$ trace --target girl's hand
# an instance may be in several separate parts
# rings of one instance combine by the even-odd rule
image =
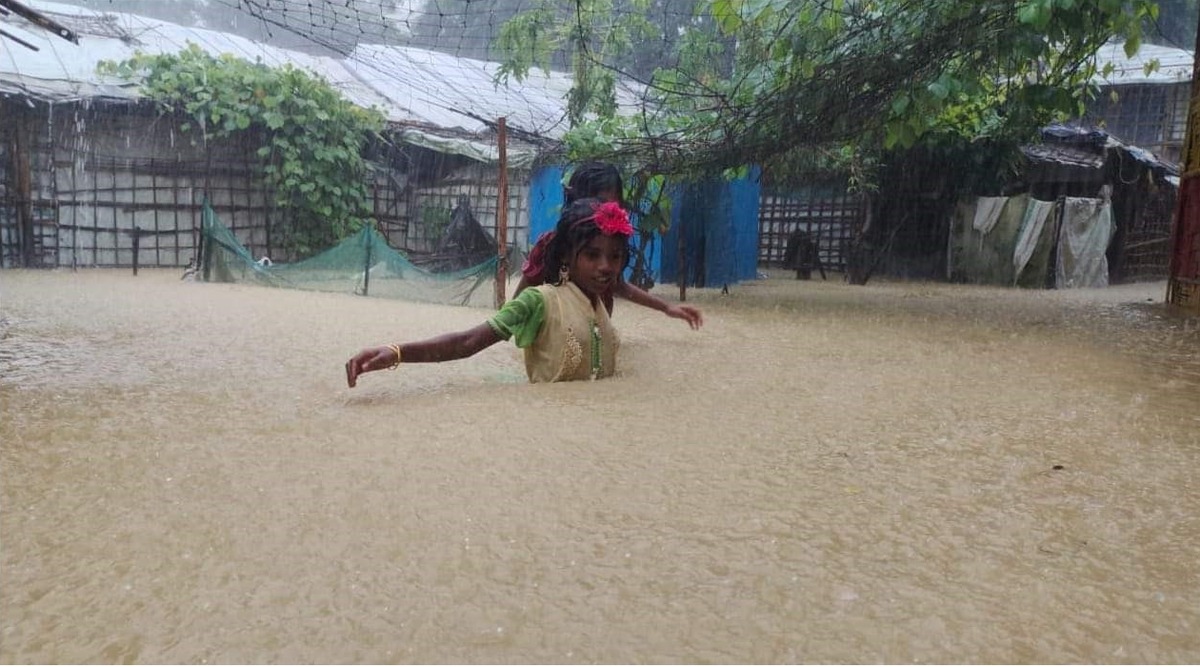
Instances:
[[[703,317],[702,312],[698,309],[690,306],[680,305],[670,305],[665,312],[669,317],[685,320],[693,330],[698,330],[703,324]]]
[[[365,373],[389,368],[396,364],[398,360],[395,351],[388,347],[378,347],[363,350],[348,361],[345,366],[348,386],[352,388],[356,386],[358,376]]]

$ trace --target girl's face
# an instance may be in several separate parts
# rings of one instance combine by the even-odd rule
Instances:
[[[626,237],[597,234],[576,252],[573,260],[570,265],[569,274],[570,279],[585,292],[591,295],[597,295],[606,292],[617,281],[624,266],[627,241]]]

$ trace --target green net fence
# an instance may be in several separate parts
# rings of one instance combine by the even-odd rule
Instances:
[[[494,252],[489,259],[459,270],[439,271],[418,266],[405,254],[389,246],[384,236],[369,225],[330,249],[302,261],[270,264],[258,262],[232,232],[221,223],[214,210],[206,202],[203,208],[202,225],[205,248],[202,254],[201,277],[208,282],[243,283],[274,287],[360,295],[450,305],[489,307],[494,304],[497,258]],[[523,257],[513,248],[508,258],[508,275],[513,276],[519,269]],[[432,257],[431,265],[445,267],[463,263],[463,257]]]

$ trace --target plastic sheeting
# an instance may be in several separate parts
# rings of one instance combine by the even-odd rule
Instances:
[[[407,143],[492,164],[499,158],[490,123],[505,116],[510,129],[557,140],[567,131],[566,98],[572,79],[568,73],[533,71],[520,82],[497,84],[494,77],[500,64],[408,47],[360,45],[346,58],[323,57],[276,47],[231,34],[123,13],[99,11],[62,3],[28,0],[28,5],[78,29],[81,44],[73,44],[22,21],[5,22],[4,29],[38,48],[37,52],[2,40],[0,48],[0,95],[26,96],[50,102],[70,102],[100,99],[132,101],[141,97],[138,84],[97,73],[100,61],[124,61],[139,52],[147,54],[176,53],[193,43],[211,55],[227,54],[274,67],[289,64],[324,79],[354,105],[379,109],[390,122],[404,127],[400,134]],[[510,135],[508,152],[509,168],[530,168],[538,149]],[[617,87],[618,113],[633,114],[641,108],[640,87],[623,81]]]
[[[949,273],[950,280],[979,284],[1031,287],[1045,287],[1047,280],[1047,267],[1053,242],[1053,227],[1042,224],[1036,237],[1027,235],[1033,228],[1025,226],[1027,212],[1031,206],[1038,210],[1044,202],[1031,199],[1027,194],[1008,198],[988,198],[985,207],[998,210],[986,233],[976,229],[974,223],[978,216],[977,200],[964,201],[959,206],[952,225]],[[1020,268],[1014,260],[1023,229],[1027,230],[1025,253],[1029,256]]]
[[[1103,199],[1067,198],[1054,202],[1033,199],[1026,194],[1008,198],[981,198],[960,203],[951,226],[949,279],[968,283],[1039,288],[1047,287],[1068,288],[1103,287],[1108,285],[1107,250],[1115,231],[1110,202]]]
[[[992,231],[999,219],[1004,206],[1009,199],[1003,197],[982,197],[977,200],[977,205],[972,226],[975,231],[985,235]]]
[[[1056,205],[1056,203],[1030,199],[1026,205],[1013,254],[1014,276],[1019,278],[1030,262],[1037,250],[1040,242],[1044,244],[1043,240],[1045,225]]]
[[[1187,82],[1191,80],[1194,61],[1193,51],[1169,46],[1143,43],[1133,57],[1126,56],[1123,41],[1113,40],[1101,47],[1094,56],[1096,72],[1092,82],[1098,85],[1165,84]],[[1107,65],[1112,65],[1112,71],[1105,75],[1104,71]],[[1156,66],[1148,67],[1152,62]]]
[[[1115,231],[1110,204],[1107,200],[1084,198],[1066,198],[1057,205],[1063,207],[1059,234],[1056,273],[1056,288],[1094,288],[1107,287],[1109,274],[1107,258],[1107,249]]]
[[[530,179],[530,226],[528,236],[528,247],[532,247],[543,234],[554,230],[562,210],[564,199],[564,187],[563,182],[568,168],[560,165],[544,165],[534,170]]]
[[[360,43],[343,63],[359,80],[384,97],[391,108],[399,109],[412,120],[426,126],[461,131],[478,136],[488,133],[494,120],[504,116],[509,127],[543,137],[560,139],[569,128],[565,104],[573,82],[571,74],[532,68],[522,80],[499,84],[496,79],[501,63],[459,57],[442,52],[411,47]],[[631,115],[640,111],[642,95],[637,85],[621,79],[617,83],[615,93],[618,114]]]
[[[671,227],[662,239],[661,268],[662,282],[676,282],[682,269],[686,272],[688,284],[718,287],[756,279],[758,275],[758,212],[761,189],[759,181],[760,169],[754,166],[747,177],[735,180],[714,179],[677,186],[671,193],[673,203]],[[680,232],[685,235],[685,266],[680,268],[678,250]]]
[[[442,136],[429,132],[406,128],[397,133],[403,142],[439,153],[457,155],[488,164],[497,164],[499,155],[498,146],[494,143]],[[536,149],[516,146],[510,137],[506,156],[508,169],[528,169],[534,162],[537,155]]]

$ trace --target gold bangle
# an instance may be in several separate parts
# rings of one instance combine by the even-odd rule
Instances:
[[[396,344],[390,344],[387,346],[396,356],[396,360],[389,368],[389,370],[393,370],[397,369],[401,362],[401,350],[400,345]]]

